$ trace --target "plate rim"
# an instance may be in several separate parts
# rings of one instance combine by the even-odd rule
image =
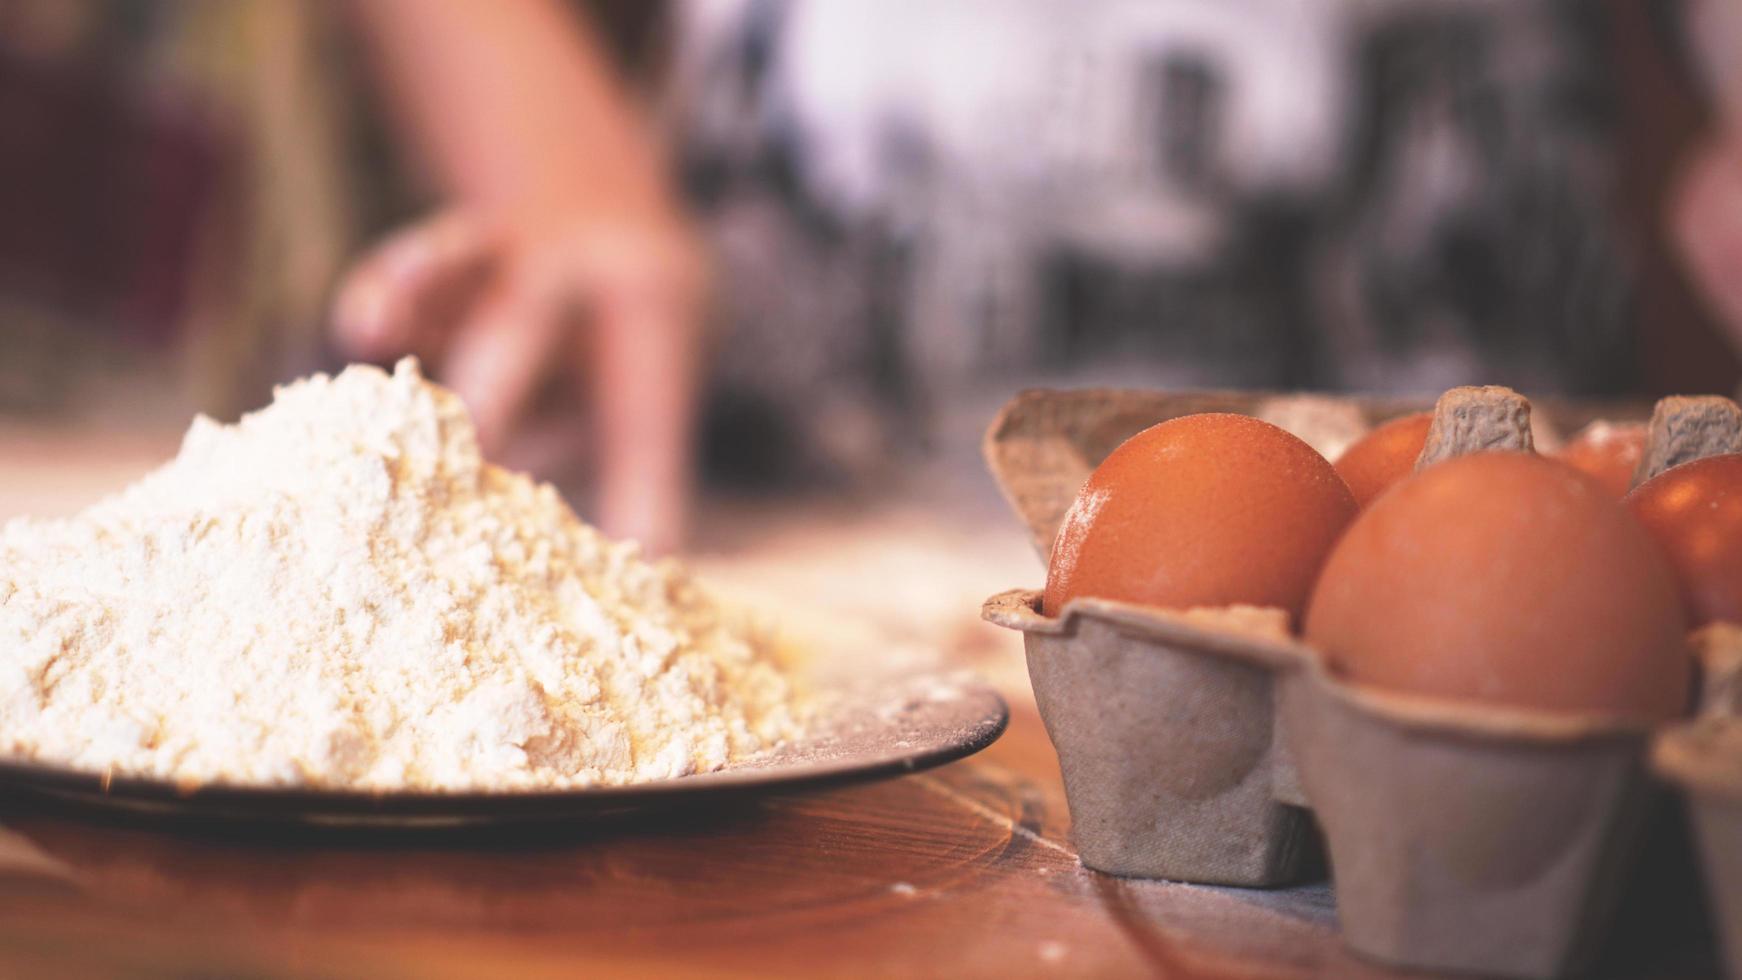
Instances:
[[[103,773],[0,755],[0,797],[18,793],[112,811],[138,810],[179,816],[290,822],[390,822],[397,819],[478,822],[648,809],[696,796],[723,797],[822,789],[932,769],[976,754],[996,742],[1007,729],[1012,715],[1007,700],[993,686],[978,679],[962,692],[962,700],[983,702],[972,726],[963,726],[962,737],[915,751],[753,767],[746,766],[632,784],[551,789],[462,790],[361,790],[205,783],[186,788],[164,779]]]

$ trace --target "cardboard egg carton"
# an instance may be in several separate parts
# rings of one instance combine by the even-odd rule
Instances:
[[[1408,967],[1526,977],[1564,976],[1588,965],[1619,895],[1657,785],[1647,774],[1653,727],[1635,718],[1549,713],[1425,699],[1353,686],[1338,678],[1280,622],[1266,624],[1237,609],[1177,611],[1087,598],[1074,599],[1057,618],[1042,615],[1039,592],[1015,589],[987,600],[984,618],[1022,633],[1037,703],[1060,759],[1079,855],[1086,866],[1115,874],[1264,888],[1298,881],[1316,817],[1330,854],[1344,940],[1375,960]],[[1094,467],[1123,440],[1156,422],[1209,410],[1267,417],[1332,456],[1368,427],[1427,405],[1417,402],[1225,393],[1104,391],[1024,392],[1005,407],[987,434],[985,458],[1044,561],[1075,494]],[[1492,401],[1463,415],[1439,412],[1464,442],[1543,451],[1593,419],[1643,419],[1643,407],[1536,405],[1530,431],[1506,430],[1517,418],[1507,403]],[[1731,794],[1711,804],[1711,837],[1734,867],[1726,916],[1742,924],[1742,756],[1733,756]],[[1709,670],[1707,683],[1729,691],[1742,729],[1742,651],[1737,648],[1729,689]]]
[[[1708,886],[1730,975],[1742,977],[1742,626],[1718,623],[1695,634],[1695,646],[1704,676],[1696,718],[1661,733],[1653,746],[1652,761],[1657,773],[1686,793],[1696,838],[1702,854]]]

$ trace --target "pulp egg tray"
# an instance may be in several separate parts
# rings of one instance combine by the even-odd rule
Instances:
[[[1667,781],[1682,788],[1688,797],[1690,814],[1706,870],[1709,891],[1730,976],[1742,976],[1742,627],[1719,623],[1696,634],[1695,645],[1703,669],[1704,683],[1696,718],[1661,733],[1653,748],[1653,767]]]
[[[1619,899],[1659,783],[1647,773],[1655,733],[1648,723],[1624,717],[1582,716],[1446,702],[1355,687],[1334,676],[1312,650],[1290,635],[1280,610],[1269,623],[1252,609],[1174,611],[1090,598],[1075,599],[1055,618],[1041,614],[1041,592],[1013,589],[986,601],[984,618],[1022,633],[1036,702],[1060,761],[1077,849],[1084,865],[1111,874],[1247,887],[1275,887],[1301,880],[1321,829],[1333,872],[1338,915],[1346,944],[1368,957],[1399,966],[1522,977],[1560,977],[1589,965]],[[1204,411],[1234,411],[1272,420],[1332,456],[1378,422],[1425,404],[1228,393],[1173,394],[1103,391],[1025,392],[1005,407],[987,435],[987,461],[1043,558],[1079,487],[1097,463],[1126,438],[1159,421]],[[1711,734],[1697,722],[1657,739],[1658,769],[1690,787],[1719,907],[1734,933],[1742,919],[1742,653],[1730,674],[1709,670],[1708,689],[1732,677],[1734,738],[1721,773],[1679,766],[1685,744],[1707,745]],[[1641,417],[1639,409],[1536,403],[1533,416],[1539,450],[1594,418]],[[1742,936],[1727,938],[1735,958]]]

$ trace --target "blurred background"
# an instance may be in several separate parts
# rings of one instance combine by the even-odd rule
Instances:
[[[0,447],[0,465],[56,464],[77,445],[104,459],[166,453],[194,410],[228,419],[269,399],[271,385],[314,370],[414,353],[473,404],[491,453],[559,480],[606,527],[672,549],[693,538],[688,502],[801,491],[840,495],[916,480],[985,503],[974,441],[998,404],[1024,385],[1236,387],[1429,394],[1459,383],[1504,383],[1530,393],[1641,400],[1670,392],[1734,392],[1742,369],[1742,8],[1729,0],[827,0],[518,0],[508,3],[0,0]]]

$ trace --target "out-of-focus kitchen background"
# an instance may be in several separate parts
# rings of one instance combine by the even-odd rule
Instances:
[[[1045,569],[980,462],[979,439],[999,406],[1024,386],[1253,387],[1422,396],[1465,382],[1642,405],[1665,392],[1733,392],[1742,373],[1742,2],[1712,0],[0,0],[0,518],[68,515],[168,459],[194,411],[232,420],[295,376],[413,353],[472,404],[490,455],[556,481],[585,518],[686,556],[725,597],[767,611],[783,633],[842,656],[968,666],[992,682],[1012,707],[1010,732],[983,757],[933,776],[777,803],[766,813],[522,850],[297,850],[106,831],[56,819],[0,830],[0,874],[33,862],[83,889],[78,905],[19,890],[0,893],[0,960],[182,975],[322,972],[398,975],[607,972],[719,961],[749,972],[812,972],[845,955],[869,974],[1016,972],[1309,976],[1378,976],[1341,950],[1331,898],[1107,879],[1078,867],[1058,772],[1035,708],[1016,635],[979,622],[986,595],[1042,582]]]
[[[548,112],[527,124],[554,133],[569,117],[580,160],[629,160],[698,256],[709,287],[699,320],[697,467],[703,500],[787,491],[846,493],[925,472],[984,504],[974,440],[996,405],[1023,385],[1225,386],[1428,393],[1462,382],[1506,383],[1531,393],[1640,399],[1671,391],[1732,391],[1742,375],[1742,151],[1732,125],[1742,101],[1742,16],[1729,0],[1322,0],[953,0],[722,0],[421,4],[392,0],[294,4],[240,0],[0,0],[0,423],[7,469],[52,462],[77,433],[140,433],[138,456],[162,455],[195,409],[227,418],[268,399],[270,384],[355,359],[414,352],[471,398],[511,374],[468,366],[507,354],[404,327],[346,336],[343,295],[391,288],[393,243],[429,231],[428,215],[515,213],[468,177],[469,158],[514,153],[492,120],[523,104]],[[612,370],[585,372],[590,296],[579,286],[560,312],[579,339],[573,355],[512,304],[482,333],[544,332],[538,370],[511,382],[536,389],[500,414],[506,457],[562,480],[582,503],[614,440],[598,435],[576,390],[617,385]],[[580,169],[552,224],[597,225],[605,240],[661,208],[620,208]],[[538,90],[460,84],[548,56],[573,68],[530,75]],[[659,151],[640,157],[604,145],[645,122]],[[40,480],[30,505],[68,506],[81,496]],[[651,464],[642,477],[688,483],[692,470]],[[121,449],[96,454],[120,470],[139,468]],[[677,370],[638,397],[690,383]],[[527,15],[548,51],[524,47]],[[448,278],[492,276],[488,262]]]

